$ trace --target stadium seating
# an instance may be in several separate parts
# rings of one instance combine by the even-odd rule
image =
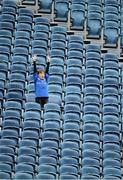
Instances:
[[[80,180],[98,180],[102,179],[107,180],[119,180],[123,178],[122,156],[123,114],[123,67],[122,62],[123,32],[123,24],[122,20],[123,14],[123,5],[122,1],[108,0],[27,0],[20,1],[14,0],[1,0],[0,3],[0,180],[11,179],[15,180],[19,179],[42,180],[46,179],[59,180],[71,179]],[[35,88],[33,76],[34,70],[32,58],[35,53],[38,57],[37,64],[37,68],[46,67],[47,59],[47,55],[50,55],[49,77],[48,82],[49,99],[43,109],[35,100]]]

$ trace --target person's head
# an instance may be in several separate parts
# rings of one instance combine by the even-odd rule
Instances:
[[[39,78],[44,79],[45,77],[45,73],[44,69],[39,69],[37,72],[37,73],[39,77]]]

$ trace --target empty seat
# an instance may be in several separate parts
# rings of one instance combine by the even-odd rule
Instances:
[[[101,30],[102,24],[101,15],[101,11],[100,14],[96,12],[89,12],[88,15],[87,27],[88,33],[88,37],[90,37],[97,38],[95,37],[100,38],[101,36]]]
[[[52,0],[42,0],[44,1],[39,1],[39,9],[41,12],[45,12],[50,13],[52,9]]]
[[[56,0],[55,3],[55,7],[56,17],[57,21],[58,19],[62,21],[63,20],[67,21],[68,16],[68,12],[69,4],[67,0],[62,1],[64,0]]]
[[[15,174],[13,178],[15,180],[19,179],[18,180],[28,179],[29,180],[33,180],[33,176],[31,174],[23,172],[19,172],[15,173]]]
[[[71,29],[80,29],[78,30],[82,29],[82,31],[84,27],[85,15],[85,8],[83,3],[83,5],[77,4],[72,4],[71,7],[71,22],[72,24]]]

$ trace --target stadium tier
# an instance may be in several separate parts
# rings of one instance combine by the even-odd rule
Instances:
[[[32,180],[113,180],[119,180],[123,179],[123,160],[122,156],[123,150],[122,146],[123,124],[123,58],[122,54],[123,42],[123,0],[0,0],[0,180],[23,180],[27,179]],[[35,101],[35,88],[33,76],[33,63],[32,59],[35,54],[38,56],[37,67],[46,68],[47,54],[50,54],[50,61],[48,87],[49,97],[48,103],[45,104],[42,110],[40,104]]]

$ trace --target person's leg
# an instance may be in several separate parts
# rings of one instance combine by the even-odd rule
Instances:
[[[41,97],[36,97],[36,102],[40,104],[41,106]]]
[[[44,106],[48,101],[48,97],[42,97],[41,100],[41,107],[44,108]]]

